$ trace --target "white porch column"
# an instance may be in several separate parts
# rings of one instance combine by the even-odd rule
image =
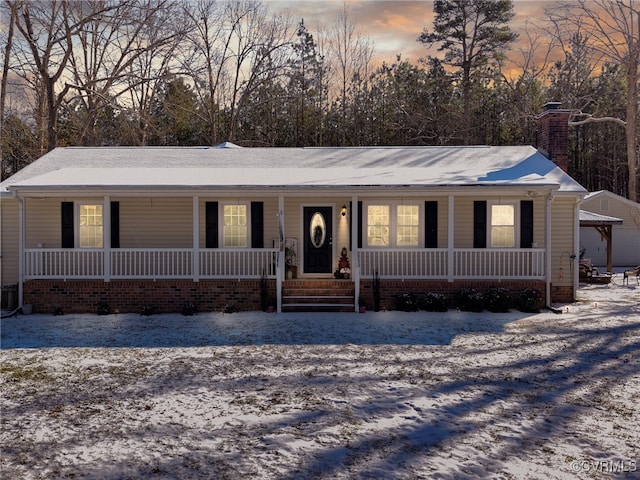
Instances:
[[[278,250],[278,255],[276,273],[276,280],[277,312],[282,313],[282,283],[285,276],[285,245],[284,214],[284,196],[278,196],[278,214],[277,218],[278,224],[278,239],[279,243]]]
[[[352,253],[352,258],[353,266],[352,271],[354,283],[355,299],[355,313],[359,312],[360,279],[359,249],[358,246],[358,225],[360,220],[358,213],[358,196],[354,195],[352,198],[351,208],[349,213],[351,220],[351,230],[350,234]]]
[[[104,196],[103,213],[103,242],[104,246],[103,269],[103,277],[105,282],[110,282],[111,272],[111,202],[109,196]]]
[[[26,208],[24,199],[20,197],[17,197],[18,201],[19,211],[18,238],[19,248],[18,269],[19,267],[18,291],[18,308],[22,307],[23,303],[23,292],[25,261],[25,243],[26,239],[25,222],[25,214]]]
[[[551,230],[551,226],[552,214],[551,209],[553,197],[553,193],[548,193],[546,201],[545,226],[545,257],[546,263],[545,267],[546,273],[546,284],[545,288],[546,302],[549,307],[551,304],[551,289],[552,271]]]
[[[195,195],[192,199],[193,204],[192,209],[192,213],[193,217],[192,222],[192,248],[193,246],[192,255],[192,276],[194,282],[199,282],[200,276],[200,268],[199,270],[200,262],[200,233],[199,225],[200,219],[199,210],[199,197]]]
[[[449,282],[454,282],[454,265],[455,267],[454,248],[455,243],[454,240],[454,234],[455,230],[454,225],[454,213],[455,208],[454,201],[455,197],[452,195],[448,195],[448,246],[447,244],[448,251],[448,273],[447,277]]]

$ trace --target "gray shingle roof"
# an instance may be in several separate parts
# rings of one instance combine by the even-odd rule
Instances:
[[[240,148],[223,144],[222,148],[210,147],[79,147],[57,148],[1,183],[2,190],[26,188],[133,188],[159,187],[163,188],[256,186],[306,187],[403,186],[448,186],[493,185],[556,186],[561,193],[585,194],[586,190],[533,147],[526,146],[498,147],[483,146],[459,147],[247,148]]]

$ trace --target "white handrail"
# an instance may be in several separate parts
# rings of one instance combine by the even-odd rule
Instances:
[[[118,249],[110,249],[110,279],[147,278],[194,278],[193,265],[194,251],[197,256],[199,269],[198,278],[276,278],[277,268],[277,249],[189,249]],[[546,253],[544,249],[454,249],[453,278],[460,279],[545,279]],[[372,278],[377,269],[380,278],[408,279],[412,278],[449,279],[448,249],[359,249],[354,264],[362,278]],[[105,249],[49,249],[24,249],[25,279],[105,278]]]
[[[453,273],[449,272],[448,249],[362,249],[358,250],[361,278],[372,278],[376,269],[381,278],[393,278],[404,279],[417,278],[440,279],[450,278],[461,279],[545,279],[545,249],[453,249]]]
[[[122,279],[147,278],[151,279],[172,278],[195,278],[193,268],[194,249],[164,249],[118,248],[108,250],[110,254],[109,279]],[[25,279],[66,279],[107,278],[105,270],[105,249],[38,249],[25,249]],[[196,251],[200,270],[198,278],[259,278],[263,276],[275,278],[277,249],[207,249]]]

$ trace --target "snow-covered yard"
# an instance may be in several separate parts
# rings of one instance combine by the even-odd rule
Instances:
[[[623,286],[620,277],[615,285],[581,287],[579,303],[560,306],[563,314],[414,313],[386,312],[359,314],[202,314],[192,317],[165,315],[142,317],[134,315],[48,317],[36,314],[2,320],[2,391],[1,478],[79,478],[114,479],[134,478],[279,479],[335,478],[434,479],[495,478],[535,479],[574,478],[639,478],[640,466],[640,286]]]

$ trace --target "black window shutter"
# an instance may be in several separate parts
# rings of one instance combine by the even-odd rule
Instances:
[[[486,243],[487,235],[487,201],[474,201],[474,211],[473,248],[486,248],[487,242]]]
[[[110,206],[111,216],[110,224],[111,228],[111,248],[120,248],[120,205],[118,201],[113,201]]]
[[[74,248],[74,202],[61,202],[61,248]]]
[[[264,248],[264,202],[251,202],[251,248]]]
[[[529,200],[522,200],[520,207],[520,248],[532,248],[533,240],[534,214],[533,216],[533,201]]]
[[[206,248],[218,248],[218,202],[205,202],[205,242]]]
[[[437,248],[438,224],[438,201],[425,201],[425,248]]]

